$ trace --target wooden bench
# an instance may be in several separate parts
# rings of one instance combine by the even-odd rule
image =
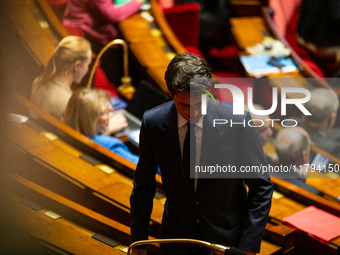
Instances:
[[[126,225],[130,225],[130,215],[129,217],[130,205],[129,199],[133,186],[132,179],[120,173],[113,168],[87,157],[80,151],[62,141],[49,131],[44,130],[37,131],[40,127],[35,124],[31,119],[24,124],[12,123],[9,139],[17,148],[21,159],[28,167],[15,169],[18,174],[77,202],[106,216],[121,222]],[[151,222],[150,235],[158,236],[163,212],[163,204],[161,200],[155,198],[154,203],[154,209],[151,218]]]
[[[130,233],[130,228],[122,224],[86,208],[39,185],[15,174],[10,174],[11,189],[11,193],[8,199],[9,208],[7,209],[8,215],[6,215],[11,223],[11,229],[15,229],[14,233],[21,237],[22,232],[29,241],[22,244],[24,240],[20,239],[16,239],[23,251],[27,252],[32,250],[32,254],[53,254],[54,250],[58,254],[119,254],[126,253],[127,249],[131,242]],[[155,246],[149,246],[150,254],[159,254],[159,247]],[[42,253],[34,253],[38,251]]]

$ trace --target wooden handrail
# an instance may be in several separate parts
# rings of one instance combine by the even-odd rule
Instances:
[[[161,10],[157,1],[158,0],[151,0],[150,2],[151,6],[151,10],[156,22],[165,36],[166,40],[168,41],[171,46],[176,52],[178,54],[186,52],[186,50],[181,43],[178,38],[172,30]]]
[[[34,193],[42,197],[39,199],[40,203],[44,201],[44,202],[50,206],[52,206],[67,217],[74,221],[78,222],[89,227],[93,227],[99,229],[103,229],[103,226],[108,229],[104,234],[117,238],[121,242],[126,244],[130,243],[130,228],[118,222],[104,216],[68,199],[45,188],[16,174],[11,174],[10,179],[18,184],[23,187],[28,191],[34,194]]]
[[[58,18],[55,14],[50,6],[46,0],[35,0],[40,8],[41,8],[42,12],[46,15],[49,22],[54,31],[58,36],[60,40],[65,37],[69,35],[68,31],[66,30]]]

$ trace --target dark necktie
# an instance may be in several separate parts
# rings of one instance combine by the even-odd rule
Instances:
[[[190,122],[187,122],[187,125],[188,129],[185,138],[183,148],[183,166],[185,175],[188,182],[192,190],[194,191],[194,178],[190,178],[190,172],[194,173],[195,169],[196,161],[196,138],[195,134],[194,129],[196,125],[194,124],[190,124]]]

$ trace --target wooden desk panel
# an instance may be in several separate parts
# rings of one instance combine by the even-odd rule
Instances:
[[[36,148],[40,148],[48,145],[52,142],[45,137],[39,134],[24,124],[13,123],[9,123],[10,131],[11,132],[10,137],[11,141],[15,144],[21,148],[25,150],[31,150]]]
[[[90,254],[88,253],[97,254],[115,254],[120,255],[122,254],[116,247],[114,248],[90,237],[96,234],[96,233],[77,225],[63,218],[59,218],[61,219],[56,220],[55,223],[37,231],[32,233],[33,235],[58,247],[61,247],[66,250],[72,253],[77,254]]]
[[[84,160],[75,157],[69,154],[61,149],[51,144],[42,148],[38,148],[30,151],[31,154],[43,162],[46,163],[54,168],[58,171],[65,174],[71,178],[90,188],[91,189],[96,190],[100,188],[105,185],[106,179],[108,176],[107,174],[95,168]]]
[[[283,197],[279,199],[272,198],[272,204],[269,216],[270,217],[280,220],[282,222],[284,218],[290,215],[298,212],[308,207],[291,199],[286,197]]]
[[[269,255],[269,254],[273,255],[278,254],[276,255],[282,254],[282,247],[279,246],[269,242],[265,240],[262,240],[261,243],[261,247],[259,255]]]
[[[142,17],[141,13],[137,13],[126,19],[120,23],[120,27],[122,28],[122,32],[125,40],[129,43],[135,43],[146,38],[151,38],[153,37],[151,33],[150,24],[151,22],[146,19]],[[145,12],[148,13],[150,16],[149,12]]]
[[[142,66],[151,70],[156,67],[167,65],[170,61],[170,59],[166,56],[166,52],[161,48],[158,46],[155,40],[147,38],[135,44],[130,44],[130,48],[134,53],[134,54],[139,60]]]
[[[126,41],[127,41],[132,52],[136,57],[142,67],[144,67],[147,73],[164,92],[167,92],[167,88],[164,79],[164,73],[166,68],[173,56],[177,54],[187,52],[171,29],[160,9],[157,2],[152,0],[151,2],[151,11],[145,12],[140,12],[120,22],[119,26]],[[153,20],[148,20],[142,17],[142,13],[146,13],[150,14]]]
[[[108,174],[80,158],[76,155],[77,150],[71,150],[69,146],[62,145],[62,141],[56,140],[52,142],[47,142],[44,146],[36,147],[32,149],[28,146],[22,148],[26,150],[42,164],[47,166],[50,170],[83,189],[87,188],[105,197],[115,205],[118,203],[125,212],[129,212],[130,204],[129,199],[133,186],[132,179],[125,176],[118,172]],[[152,216],[152,220],[159,224],[161,223],[163,210],[163,204],[155,198],[155,212]],[[34,140],[34,136],[28,136],[25,132],[21,132],[21,136]],[[34,133],[35,131],[24,125],[24,130]],[[19,138],[17,142],[19,146],[24,146]],[[15,124],[19,126],[23,124]],[[64,149],[66,146],[67,150]]]
[[[162,66],[155,67],[152,69],[146,69],[147,72],[154,81],[160,86],[163,91],[167,91],[167,87],[164,79],[165,73],[167,69],[167,65],[169,64],[165,64]]]
[[[254,45],[262,42],[265,38],[264,33],[269,33],[267,28],[262,18],[260,17],[238,17],[236,18],[232,18],[230,19],[231,27],[233,33],[240,47],[244,50],[248,47],[254,46]]]
[[[285,196],[280,197],[282,198],[272,198],[272,204],[271,209],[269,213],[269,217],[279,221],[282,222],[284,218],[289,216],[302,210],[308,207],[308,205],[305,205]],[[340,250],[340,237],[338,237],[331,240],[330,244],[334,245],[332,246],[334,250]],[[318,243],[319,246],[323,243],[319,243],[320,242],[315,239],[311,239],[314,241]],[[325,250],[326,248],[327,244],[326,246],[325,244]],[[301,233],[305,233],[303,232],[301,231]],[[300,237],[295,237],[298,238]]]
[[[50,26],[34,0],[12,0],[10,1],[4,1],[4,7],[8,11],[9,17],[14,27],[21,37],[23,41],[27,44],[35,56],[36,60],[43,64],[45,66],[54,52],[56,46],[61,38],[56,37],[56,35],[51,31]]]
[[[52,247],[51,245],[56,246],[51,249],[61,248],[61,249],[74,254],[122,254],[117,248],[113,248],[90,237],[97,233],[77,224],[63,217],[56,220],[54,220],[42,214],[50,210],[46,208],[37,211],[19,202],[20,197],[12,196],[8,199],[11,199],[11,208],[13,213],[11,215],[11,221],[16,225],[18,229],[38,238],[42,244],[48,247]]]
[[[327,196],[328,196],[333,199],[333,201],[337,202],[338,203],[339,202],[340,192],[340,179],[333,179],[325,177],[323,178],[308,178],[306,179],[306,183],[322,192]]]
[[[130,241],[130,237],[128,236],[130,232],[130,228],[118,222],[106,217],[87,208],[62,196],[55,193],[37,184],[17,175],[11,175],[11,180],[13,180],[16,186],[16,192],[20,193],[24,197],[28,199],[33,199],[33,201],[38,201],[39,205],[41,203],[45,204],[46,208],[52,209],[61,214],[77,222],[81,225],[91,226],[95,231],[100,232],[107,235],[107,232],[109,232],[111,237],[116,238],[123,243],[127,243]],[[118,236],[114,237],[115,233]],[[101,226],[105,226],[104,228]]]

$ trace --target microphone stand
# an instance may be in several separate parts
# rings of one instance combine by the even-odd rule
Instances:
[[[96,68],[101,57],[105,52],[105,51],[113,45],[118,44],[122,45],[123,47],[123,67],[124,75],[121,79],[122,84],[118,87],[118,92],[122,95],[128,99],[131,99],[135,90],[135,89],[131,84],[131,78],[128,74],[128,48],[127,44],[124,40],[120,39],[115,39],[104,46],[97,56],[92,68],[87,86],[87,88],[91,88],[92,82]]]

